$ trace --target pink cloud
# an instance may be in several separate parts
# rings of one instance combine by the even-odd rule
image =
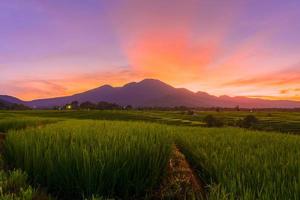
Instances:
[[[269,73],[268,74],[258,75],[257,76],[243,79],[240,79],[228,82],[222,85],[227,86],[244,86],[248,85],[269,86],[292,85],[290,84],[300,85],[300,64],[296,64],[295,66],[290,67],[287,69]]]
[[[46,98],[69,95],[81,92],[95,88],[103,85],[108,83],[114,86],[120,86],[128,82],[128,80],[134,81],[138,81],[144,78],[141,74],[138,74],[133,71],[129,70],[120,70],[112,72],[108,71],[101,71],[93,73],[85,73],[74,75],[74,74],[67,76],[59,78],[50,78],[45,80],[37,79],[26,79],[11,80],[7,83],[0,83],[0,88],[4,88],[0,93],[3,94],[7,94],[15,96],[25,100],[30,100],[38,98]]]

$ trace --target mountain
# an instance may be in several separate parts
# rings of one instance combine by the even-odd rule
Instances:
[[[10,103],[4,100],[0,99],[0,110],[3,109],[7,109],[13,104],[11,103]]]
[[[29,108],[25,106],[26,102],[23,101],[14,97],[5,95],[0,95],[0,110],[5,109],[22,110],[27,109]]]
[[[14,104],[24,104],[25,102],[15,97],[10,96],[6,95],[0,95],[0,100],[3,102]]]
[[[125,106],[127,105],[131,105],[135,107],[154,107],[152,106],[167,107],[183,106],[194,107],[234,107],[238,105],[242,108],[291,108],[300,107],[300,102],[296,101],[280,100],[269,100],[241,97],[235,97],[223,96],[217,97],[204,92],[193,92],[183,88],[175,88],[159,80],[151,79],[146,79],[140,82],[135,82],[129,83],[121,87],[113,87],[109,85],[105,85],[85,92],[69,96],[44,99],[39,99],[25,102],[14,97],[0,95],[0,98],[8,102],[21,103],[34,108],[50,108],[56,106],[61,106],[74,101],[82,102],[87,101],[95,103],[102,101],[114,103]]]

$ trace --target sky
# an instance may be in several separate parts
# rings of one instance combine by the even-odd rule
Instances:
[[[279,99],[300,100],[300,0],[228,0],[224,1],[214,0],[0,0],[0,94],[12,95],[25,100],[69,95],[104,85],[121,86],[129,82],[138,81],[148,78],[158,79],[176,87],[182,87],[195,91],[204,91],[214,95],[244,96],[271,99]]]

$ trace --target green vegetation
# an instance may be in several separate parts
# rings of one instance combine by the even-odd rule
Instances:
[[[2,189],[4,195],[14,195],[23,199],[23,192],[36,194],[38,190],[32,188],[44,188],[55,197],[69,199],[103,199],[107,198],[138,199],[145,197],[150,198],[159,192],[163,180],[170,180],[166,183],[175,183],[182,182],[166,176],[170,163],[171,150],[176,145],[196,171],[199,176],[207,185],[207,193],[208,199],[241,199],[245,200],[260,199],[299,199],[300,193],[300,135],[284,134],[270,131],[274,129],[284,132],[299,133],[300,127],[300,114],[291,112],[231,112],[193,111],[193,114],[186,112],[168,111],[104,110],[102,111],[22,111],[0,112],[0,129],[9,132],[4,142],[4,149],[5,164],[9,166],[10,171],[2,170],[0,178],[7,181],[10,176],[18,176],[26,178],[11,178],[19,180],[28,180],[33,187],[27,184],[18,184],[17,189]],[[222,120],[225,127],[221,128],[204,128],[213,120]],[[165,187],[168,193],[162,196],[173,196],[173,190],[181,191],[177,184],[173,184]],[[269,130],[266,132],[228,127],[229,125],[247,128]],[[13,175],[13,171],[18,171],[19,175]],[[10,188],[3,184],[0,188]],[[177,177],[175,171],[172,177]]]
[[[29,111],[0,111],[0,120],[3,118],[12,117],[17,118],[32,117],[53,118],[66,120],[67,119],[82,119],[105,120],[130,121],[140,121],[155,122],[164,124],[184,126],[201,126],[203,127],[208,126],[204,119],[209,115],[211,115],[222,122],[226,126],[241,126],[240,122],[245,119],[246,116],[251,115],[256,117],[257,122],[251,125],[251,129],[269,131],[273,131],[287,133],[300,134],[300,112],[274,111],[259,111],[255,112],[245,111],[193,111],[192,115],[184,111],[158,111],[150,110],[152,111],[134,110],[94,110],[86,111],[82,110],[76,111],[55,111],[31,110]]]
[[[9,133],[5,141],[5,145],[6,151],[5,156],[7,161],[17,167],[25,170],[32,179],[32,183],[46,185],[49,191],[63,195],[78,197],[79,196],[85,196],[89,197],[95,194],[107,197],[118,197],[139,196],[159,185],[159,181],[165,170],[169,157],[171,146],[171,141],[168,136],[168,127],[153,124],[116,122],[103,121],[99,122],[95,121],[69,121],[47,126],[42,129],[28,129],[21,131],[13,131]]]
[[[209,199],[243,199],[247,200],[258,199],[299,199],[300,195],[300,140],[299,136],[249,131],[234,128],[210,129],[205,129],[191,128],[183,134],[177,134],[177,142],[188,157],[199,168],[201,177],[209,184],[210,190]]]
[[[203,120],[204,117],[210,114],[220,119],[224,122],[224,125],[231,126],[240,126],[239,122],[245,118],[250,115],[254,116],[258,120],[251,125],[251,129],[261,130],[266,131],[273,131],[287,133],[300,134],[300,112],[296,112],[280,111],[282,112],[262,111],[253,112],[245,111],[225,111],[221,112],[207,111],[197,112],[198,116],[195,117],[195,120]]]
[[[28,184],[28,176],[26,173],[19,169],[8,170],[4,170],[4,164],[1,156],[0,158],[0,199],[3,200],[27,200],[38,199],[49,200],[51,199],[48,195],[33,188]]]
[[[208,115],[203,119],[207,126],[210,127],[220,127],[224,126],[224,124],[222,120],[217,118],[212,115]]]
[[[257,118],[253,115],[248,115],[246,116],[242,119],[238,121],[237,120],[237,124],[239,127],[248,128],[248,129],[253,128],[258,125],[259,122]]]
[[[50,123],[54,123],[58,121],[59,120],[42,118],[34,117],[26,117],[24,118],[14,118],[0,119],[0,132],[7,132],[7,131],[12,129],[16,130],[19,129],[25,129],[23,128],[42,126]]]
[[[22,104],[11,103],[4,101],[0,99],[0,110],[29,110],[30,108]]]
[[[0,199],[5,200],[19,199],[22,200],[32,200],[35,195],[36,191],[31,188],[27,183],[27,175],[21,171],[20,170],[16,170],[8,172],[6,172],[2,170],[0,170]]]

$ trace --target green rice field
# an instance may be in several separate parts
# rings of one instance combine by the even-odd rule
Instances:
[[[47,199],[165,199],[157,195],[160,191],[163,180],[168,176],[169,163],[173,145],[177,146],[187,160],[198,179],[202,182],[205,195],[195,194],[193,199],[229,200],[234,199],[250,200],[255,199],[271,200],[275,199],[300,200],[300,137],[297,133],[300,121],[298,113],[279,112],[275,113],[254,113],[261,123],[269,123],[271,127],[276,119],[281,128],[287,126],[290,131],[274,131],[277,127],[263,131],[256,129],[244,129],[226,125],[220,128],[207,128],[202,120],[204,116],[212,112],[197,112],[193,116],[173,111],[62,111],[31,111],[9,112],[0,112],[0,132],[6,132],[6,137],[2,142],[3,172],[9,170],[19,170],[26,178],[22,187],[29,188],[29,192],[46,193]],[[243,112],[212,113],[218,117],[223,117],[227,123],[248,114]],[[0,197],[19,191],[15,196],[25,195],[15,188],[1,193]],[[179,192],[178,188],[174,187],[174,193]],[[34,199],[32,195],[27,198]]]

